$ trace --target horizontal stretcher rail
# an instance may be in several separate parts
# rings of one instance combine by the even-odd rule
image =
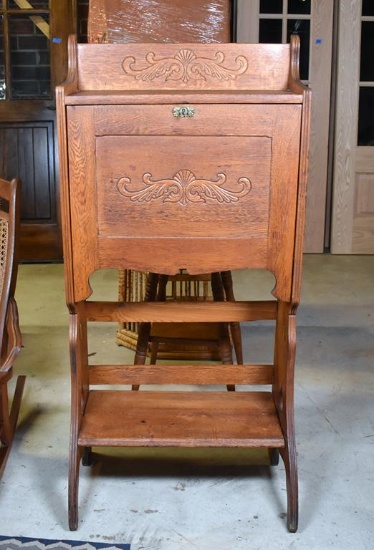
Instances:
[[[88,321],[127,322],[172,322],[176,323],[199,322],[239,322],[261,320],[275,320],[277,312],[277,301],[269,300],[270,301],[206,302],[181,302],[177,301],[157,302],[140,302],[130,303],[89,301],[85,302],[85,313]]]
[[[273,383],[274,375],[273,365],[161,365],[93,365],[89,367],[89,381],[90,385],[113,384],[133,385],[156,384],[167,384],[218,385],[268,385]]]

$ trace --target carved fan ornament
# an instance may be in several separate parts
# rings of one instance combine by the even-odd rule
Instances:
[[[203,179],[197,179],[195,175],[189,170],[181,170],[176,173],[172,179],[164,179],[153,181],[150,173],[143,174],[143,182],[146,186],[141,189],[130,190],[131,179],[127,177],[120,178],[117,182],[117,189],[124,196],[130,198],[132,202],[140,203],[153,201],[158,199],[163,203],[167,202],[178,203],[185,206],[189,203],[215,201],[219,203],[231,203],[238,202],[240,198],[246,195],[250,192],[252,184],[248,178],[244,177],[239,178],[238,183],[241,187],[236,191],[232,191],[224,188],[227,178],[225,174],[217,174],[218,180],[214,181]]]
[[[192,50],[186,49],[182,49],[173,57],[161,58],[157,59],[154,53],[150,52],[145,56],[148,66],[141,68],[135,68],[136,60],[133,56],[129,56],[124,59],[122,63],[123,71],[137,80],[149,81],[158,78],[164,77],[165,81],[172,80],[180,80],[186,83],[190,80],[207,80],[207,77],[222,81],[234,80],[236,77],[245,73],[248,67],[248,60],[243,56],[239,56],[235,59],[236,67],[230,68],[222,66],[225,60],[225,55],[221,52],[217,52],[212,60],[204,57],[198,57]]]

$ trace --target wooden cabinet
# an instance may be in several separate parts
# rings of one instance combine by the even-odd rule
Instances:
[[[70,44],[70,65],[68,82],[57,90],[61,179],[61,191],[67,303],[69,307],[72,380],[72,412],[69,493],[69,528],[77,529],[79,465],[83,454],[87,457],[92,446],[267,447],[273,459],[279,450],[286,467],[288,494],[288,529],[297,530],[297,482],[293,414],[293,378],[296,340],[295,317],[300,291],[310,106],[310,92],[298,80],[298,39],[294,38],[291,45],[183,44]],[[86,323],[98,321],[127,322],[239,322],[261,319],[274,320],[274,364],[218,365],[89,365]],[[89,277],[97,268],[131,269],[172,275],[185,268],[190,275],[245,268],[266,268],[275,275],[274,299],[268,301],[115,303],[90,300]],[[169,391],[169,384],[223,385],[222,391]],[[122,385],[163,385],[156,391],[126,391]],[[226,385],[244,385],[243,391],[226,392]],[[267,386],[267,391],[250,391],[258,384]]]
[[[22,180],[20,247],[20,259],[24,261],[52,261],[61,260],[62,250],[59,210],[59,186],[57,176],[58,167],[54,94],[55,85],[66,79],[68,35],[76,30],[76,9],[74,0],[44,0],[36,3],[23,0],[0,3],[0,176],[6,179],[18,178]]]

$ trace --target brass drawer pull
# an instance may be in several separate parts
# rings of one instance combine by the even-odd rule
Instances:
[[[173,116],[177,118],[181,118],[194,117],[195,113],[195,109],[194,107],[186,106],[179,106],[173,108]]]

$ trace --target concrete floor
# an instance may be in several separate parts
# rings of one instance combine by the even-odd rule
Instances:
[[[77,532],[69,532],[67,524],[67,471],[69,424],[69,374],[67,313],[64,300],[63,269],[61,265],[20,265],[17,293],[24,347],[16,363],[15,372],[28,374],[17,436],[1,483],[0,498],[0,534],[6,535],[132,543],[132,550],[165,550],[194,549],[202,550],[281,549],[372,549],[374,545],[374,256],[349,257],[310,255],[305,257],[302,299],[298,314],[298,341],[296,383],[296,417],[300,494],[300,527],[296,535],[286,532],[284,517],[286,500],[283,465],[269,468],[262,453],[178,453],[147,451],[130,451],[119,453],[109,452],[91,468],[82,468],[80,488],[80,526]],[[266,322],[243,327],[247,360],[267,360],[272,335]],[[130,353],[115,344],[115,325],[98,325],[91,333],[90,351],[100,360],[105,349],[114,362]],[[248,274],[241,272],[235,274],[236,297],[267,297],[271,282],[263,273]],[[101,272],[94,279],[95,297],[117,299],[117,273]]]

